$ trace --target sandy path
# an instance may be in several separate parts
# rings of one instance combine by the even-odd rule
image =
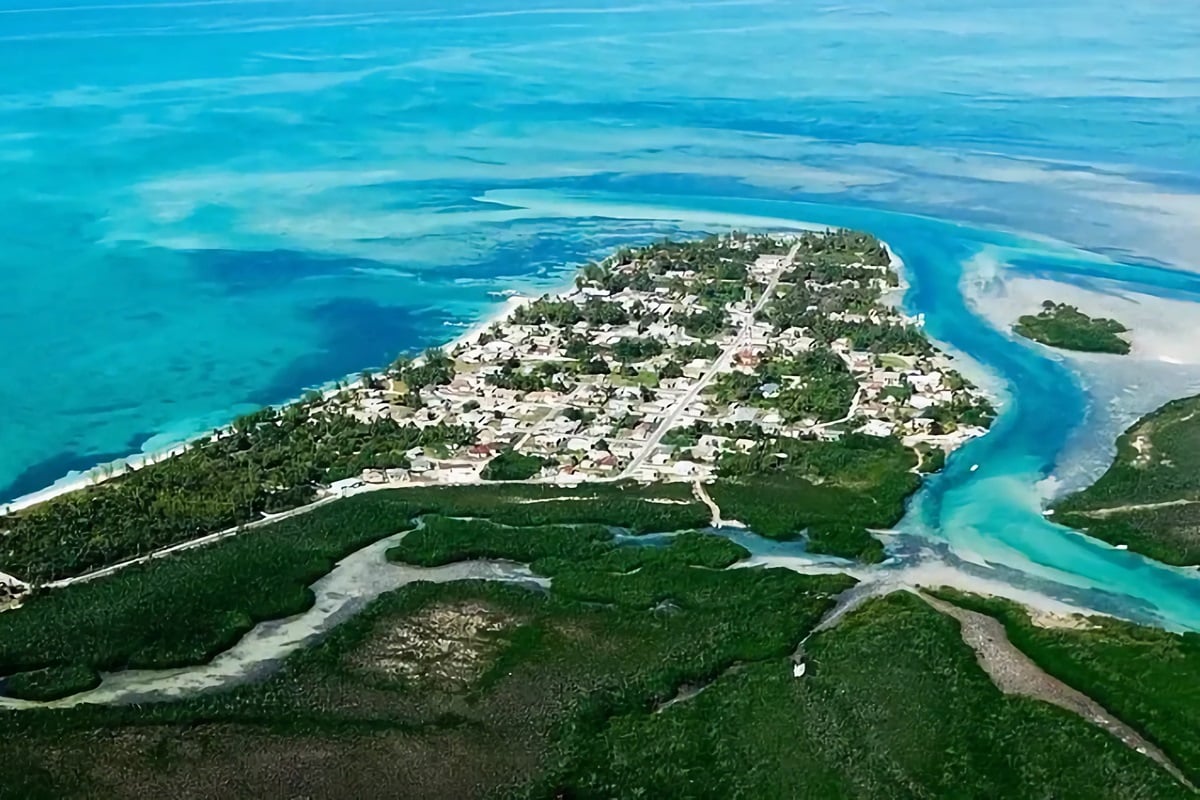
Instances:
[[[961,626],[963,641],[975,651],[980,666],[1002,692],[1041,700],[1073,713],[1116,736],[1128,747],[1152,759],[1165,769],[1178,781],[1194,792],[1195,788],[1164,753],[1089,697],[1044,672],[1038,665],[1010,642],[1002,623],[990,616],[960,608],[920,592],[921,597],[936,610],[957,620]]]
[[[1084,510],[1076,512],[1086,516],[1102,518],[1117,514],[1123,513],[1191,505],[1197,504],[1199,501],[1191,499],[1176,499],[1178,500],[1164,501],[1155,503],[1135,504]]]

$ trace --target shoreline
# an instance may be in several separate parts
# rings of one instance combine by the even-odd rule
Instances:
[[[96,487],[127,474],[180,455],[195,443],[212,435],[212,430],[207,430],[188,437],[183,441],[158,450],[131,455],[109,462],[99,463],[82,472],[69,473],[46,487],[20,496],[0,505],[0,518],[34,507],[71,493]],[[535,296],[514,290],[505,290],[505,296],[496,305],[495,309],[472,323],[456,337],[435,348],[449,352],[460,346],[471,345],[493,325],[506,319],[519,308],[533,302],[543,295],[558,297],[573,290],[573,282]],[[362,381],[347,374],[344,379],[334,379],[314,389],[327,398],[344,388],[358,386]],[[301,394],[273,406],[277,408],[285,407],[302,399]],[[234,420],[230,420],[218,430],[226,430]],[[582,265],[571,273],[572,282]]]

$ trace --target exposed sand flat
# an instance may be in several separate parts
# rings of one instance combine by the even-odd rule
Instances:
[[[1114,318],[1131,330],[1126,335],[1133,348],[1128,356],[1073,352],[1027,343],[1047,356],[1069,365],[1087,391],[1089,402],[1084,422],[1075,430],[1052,475],[1037,488],[1044,502],[1092,483],[1112,462],[1117,437],[1140,418],[1176,398],[1200,394],[1200,324],[1195,324],[1195,303],[1133,292],[1111,281],[1093,280],[1083,284],[1018,275],[999,267],[987,258],[977,258],[969,267],[963,278],[963,294],[977,313],[1002,332],[1011,332],[1012,326],[1021,315],[1036,313],[1045,299],[1072,304],[1090,316]]]
[[[1020,316],[1037,313],[1045,300],[1064,302],[1077,307],[1088,316],[1113,318],[1131,330],[1123,335],[1133,346],[1128,356],[1075,353],[1063,354],[1075,359],[1109,362],[1118,359],[1165,362],[1171,364],[1200,364],[1200,325],[1193,324],[1196,303],[1135,293],[1112,281],[1094,280],[1089,285],[1002,273],[986,284],[967,281],[966,292],[976,309],[1000,331],[1010,330]]]

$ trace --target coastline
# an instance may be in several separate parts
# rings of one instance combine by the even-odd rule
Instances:
[[[183,453],[194,443],[211,435],[212,431],[207,429],[166,448],[128,456],[111,462],[97,464],[85,471],[67,474],[48,486],[16,498],[0,506],[0,518],[28,509],[68,494],[98,486],[127,474],[172,458]],[[530,295],[509,289],[504,299],[495,304],[495,308],[471,324],[458,336],[437,347],[444,351],[450,351],[458,347],[471,345],[493,325],[504,320],[519,308],[536,300],[540,295]],[[353,387],[360,385],[361,379],[345,375],[345,379],[334,379],[315,389],[328,398],[341,390],[336,386]],[[571,291],[570,284],[547,293],[554,298]],[[284,407],[300,400],[301,394],[280,403],[275,407]],[[231,420],[219,430],[225,430]],[[578,268],[570,276],[577,275]]]

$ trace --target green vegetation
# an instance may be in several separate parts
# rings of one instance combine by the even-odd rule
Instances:
[[[806,533],[807,550],[813,553],[826,554],[868,563],[880,563],[885,559],[885,553],[882,544],[861,526],[850,523],[829,522],[809,526]]]
[[[474,432],[461,426],[406,427],[389,420],[365,425],[341,413],[310,413],[311,407],[299,404],[280,410],[266,409],[238,419],[225,435],[197,442],[181,455],[132,472],[97,487],[71,493],[0,520],[0,569],[35,583],[70,576],[257,519],[265,512],[277,512],[308,503],[315,497],[316,485],[359,474],[365,468],[407,467],[406,450],[445,442],[461,446],[474,440]]]
[[[1193,782],[1200,783],[1200,727],[1195,723],[1200,713],[1200,688],[1191,677],[1200,674],[1200,634],[1191,633],[1183,635],[1106,618],[1089,618],[1085,629],[1039,627],[1032,622],[1024,608],[1007,601],[942,589],[937,596],[963,607],[996,617],[1004,624],[1010,640],[1049,673],[1096,700],[1109,711],[1159,746]]]
[[[809,527],[817,528],[813,536],[818,551],[842,555],[852,549],[873,561],[879,554],[865,528],[885,529],[894,526],[903,515],[905,499],[919,486],[920,479],[914,472],[917,456],[897,439],[848,434],[836,441],[803,440],[786,438],[764,439],[746,453],[727,453],[719,460],[719,479],[709,491],[725,517],[741,521],[761,535],[779,539],[793,538]]]
[[[991,684],[959,637],[957,626],[910,595],[897,594],[871,603],[834,629],[818,635],[806,646],[811,675],[794,680],[788,659],[763,659],[720,675],[689,700],[660,709],[610,716],[602,727],[577,724],[559,746],[548,774],[520,797],[809,797],[814,798],[995,797],[1123,798],[1178,797],[1182,790],[1150,762],[1084,721],[1030,700],[1005,697]]]
[[[232,645],[258,621],[287,616],[309,608],[313,599],[308,585],[329,571],[337,559],[407,525],[412,506],[380,493],[342,500],[300,516],[202,548],[124,570],[111,577],[32,596],[20,609],[0,614],[0,676],[64,664],[106,671],[128,668],[157,668],[203,662]]]
[[[524,454],[510,450],[502,453],[493,458],[484,468],[481,474],[482,480],[495,481],[512,481],[525,480],[535,476],[549,463],[546,459],[536,455]]]
[[[1022,316],[1013,328],[1017,334],[1049,346],[1078,351],[1123,354],[1130,353],[1130,343],[1118,335],[1128,332],[1127,328],[1115,320],[1103,318],[1092,318],[1081,312],[1076,307],[1047,300],[1038,314]]]
[[[170,703],[0,714],[0,798],[191,796],[261,797],[267,788],[286,796],[587,797],[1046,798],[1120,800],[1182,797],[1182,789],[1151,762],[1085,721],[1041,703],[1003,695],[980,670],[954,623],[905,592],[875,600],[802,645],[807,676],[794,679],[790,655],[852,581],[842,576],[802,576],[784,569],[697,569],[715,536],[683,533],[667,548],[617,546],[557,572],[550,594],[486,582],[418,583],[384,596],[311,649],[294,654],[280,673],[262,683]]]
[[[20,699],[42,702],[52,701],[94,688],[101,683],[100,675],[93,669],[84,665],[48,666],[42,669],[17,674],[3,681],[2,693],[7,696]]]
[[[534,392],[550,390],[561,392],[569,391],[572,387],[566,377],[566,367],[562,364],[550,361],[541,362],[528,367],[516,358],[512,358],[501,364],[500,370],[485,377],[488,383],[498,388],[522,392]],[[584,366],[583,372],[594,374],[606,374],[609,368],[602,359],[595,359]],[[587,368],[597,363],[602,372]]]
[[[390,560],[430,567],[474,559],[500,559],[528,563],[535,573],[550,576],[581,569],[605,573],[625,573],[655,565],[691,565],[718,569],[726,567],[750,555],[744,548],[719,536],[691,531],[671,536],[667,545],[619,543],[610,527],[602,525],[561,525],[513,527],[482,520],[432,516],[423,518],[422,525],[405,536],[387,555]]]
[[[1081,531],[1094,538],[1116,545],[1120,545],[1167,564],[1187,566],[1200,564],[1200,504],[1190,504],[1157,508],[1127,510],[1096,516],[1087,512],[1055,514],[1054,521]]]
[[[431,516],[423,519],[423,525],[405,536],[398,545],[388,551],[388,559],[429,567],[474,559],[503,559],[534,564],[542,559],[582,560],[606,551],[614,536],[608,527],[600,525],[517,527],[501,525],[485,520]]]
[[[1061,500],[1055,506],[1055,520],[1114,544],[1123,544],[1134,550],[1170,564],[1187,565],[1200,563],[1200,396],[1171,402],[1136,423],[1118,439],[1115,461],[1094,485]]]
[[[918,453],[920,462],[919,470],[921,474],[927,475],[936,473],[944,469],[947,457],[945,451],[938,447],[932,447],[926,446],[918,449]]]
[[[293,615],[312,606],[311,583],[328,572],[337,560],[369,543],[412,526],[412,520],[422,515],[473,516],[510,526],[609,525],[641,532],[680,530],[707,525],[709,511],[692,497],[689,486],[639,487],[635,485],[607,484],[565,489],[535,485],[421,488],[382,491],[342,500],[202,548],[126,569],[110,577],[32,596],[20,609],[0,614],[0,676],[64,665],[107,671],[128,668],[157,668],[202,663],[233,644],[258,621]]]
[[[519,308],[514,311],[511,318],[514,323],[520,325],[549,325],[565,328],[582,321],[592,325],[622,325],[629,321],[628,315],[620,304],[595,298],[581,306],[566,300],[555,300],[547,296]]]
[[[453,380],[455,373],[454,361],[439,348],[429,348],[423,355],[419,364],[405,356],[398,358],[393,364],[390,371],[394,377],[403,382],[410,392],[429,386],[437,386],[449,384]],[[365,385],[371,376],[367,373],[363,377]]]
[[[768,357],[759,362],[754,372],[731,372],[720,375],[710,388],[719,404],[748,403],[759,407],[776,409],[787,422],[809,418],[830,423],[847,415],[858,385],[843,360],[827,348],[819,348],[791,357]],[[762,387],[774,384],[778,389],[771,397],[764,394]]]
[[[679,553],[655,572],[659,592],[645,593],[643,571],[606,577],[608,605],[576,601],[557,591],[548,596],[509,586],[468,583],[449,585],[416,584],[386,596],[312,649],[292,656],[283,672],[265,683],[168,704],[0,715],[0,795],[63,797],[98,792],[107,797],[145,796],[147,780],[157,787],[152,796],[181,796],[180,788],[215,770],[222,796],[255,797],[280,780],[306,782],[285,792],[297,796],[474,796],[527,784],[564,741],[574,744],[625,714],[644,714],[689,685],[700,685],[737,665],[786,657],[852,580],[838,576],[805,577],[785,570],[713,570],[690,567]],[[144,743],[121,757],[120,773],[109,771],[131,735]],[[85,752],[90,756],[59,765],[59,754]],[[395,763],[433,766],[396,774]],[[317,764],[306,759],[313,748],[325,754]],[[308,781],[330,780],[319,790]],[[286,764],[273,780],[266,775]]]

